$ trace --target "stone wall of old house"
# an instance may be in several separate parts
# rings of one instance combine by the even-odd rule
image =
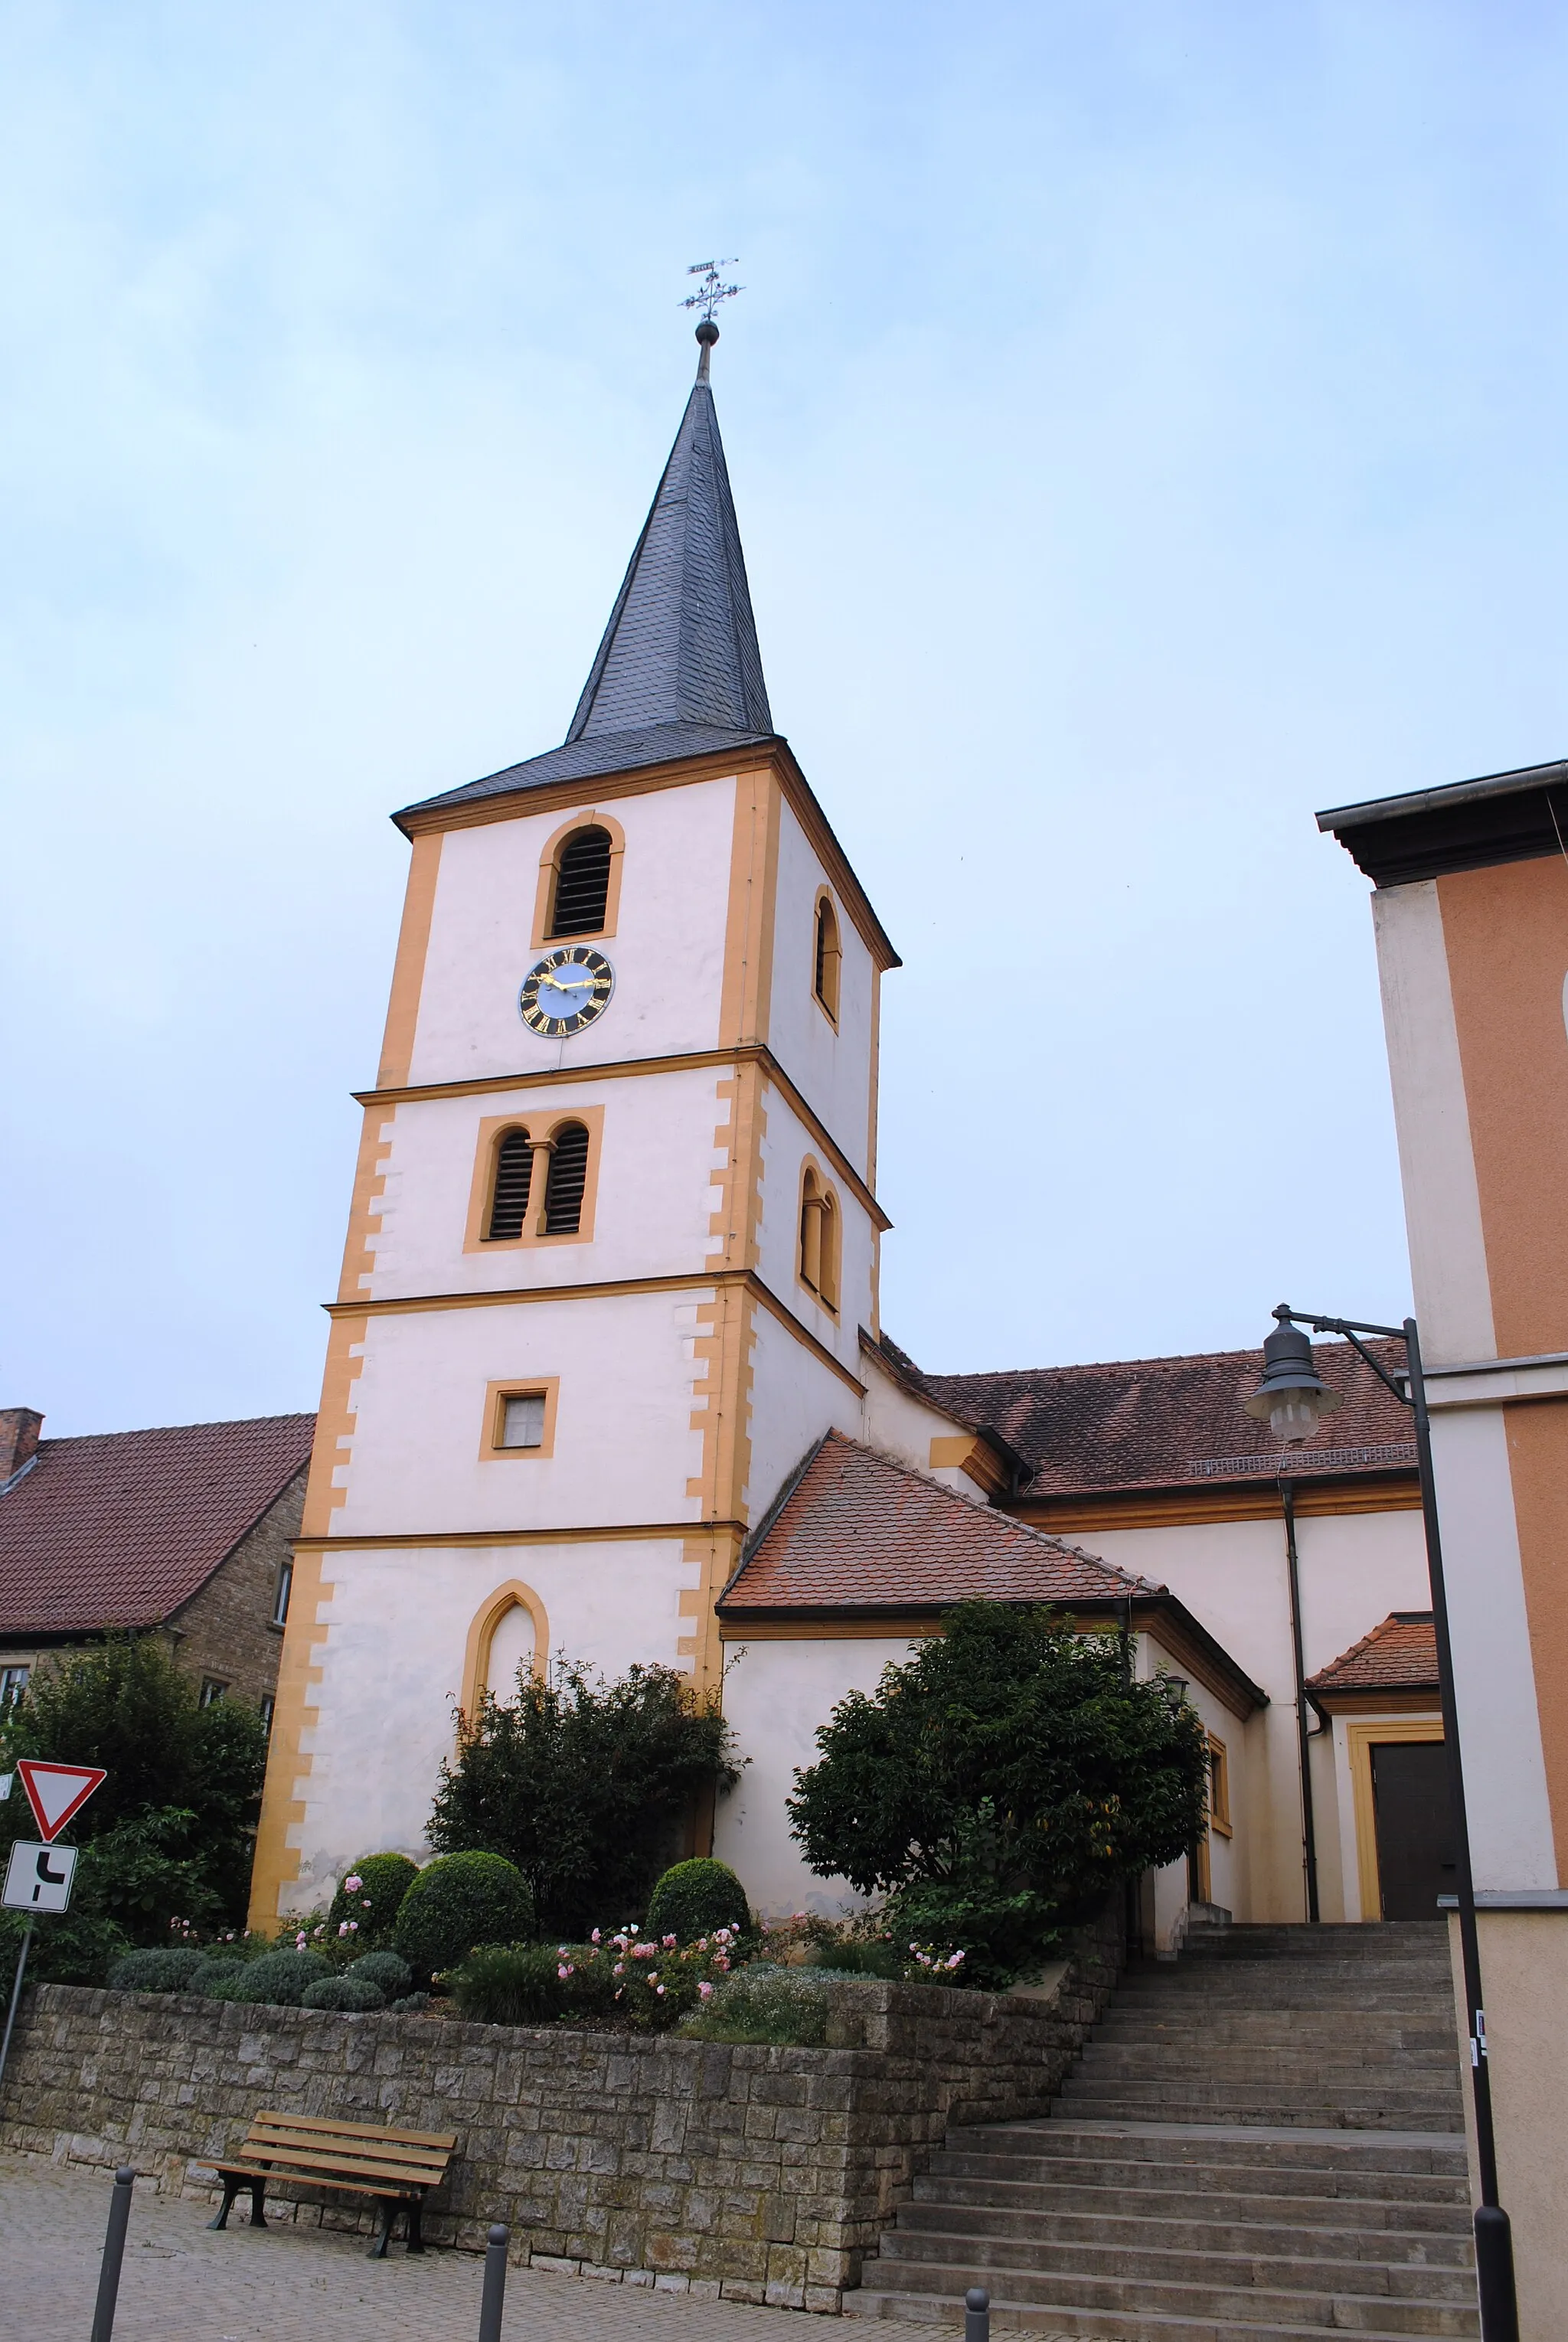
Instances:
[[[255,1705],[275,1690],[283,1632],[273,1625],[279,1566],[289,1557],[300,1525],[306,1475],[304,1468],[203,1586],[167,1622],[180,1666],[198,1679],[209,1676],[228,1684],[230,1696]]]
[[[1112,1987],[1122,1953],[1119,1922],[1111,1915],[1084,1937],[1053,1992],[1029,1998],[884,1984],[831,1986],[830,2047],[776,2048],[542,2027],[500,2027],[410,2015],[353,2016],[45,1985],[27,1996],[0,2105],[0,2139],[9,2147],[109,2167],[126,2161],[172,2192],[211,2189],[213,2161],[236,2147],[254,2112],[275,2109],[459,2135],[458,2157],[425,2224],[431,2237],[477,2249],[493,2220],[512,2224],[515,2257],[541,2267],[831,2313],[948,2127],[1041,2114]],[[371,2216],[347,2206],[334,2217],[367,2226]]]

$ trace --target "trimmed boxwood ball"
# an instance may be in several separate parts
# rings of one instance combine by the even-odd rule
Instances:
[[[365,2012],[385,2008],[387,1997],[369,1979],[346,1973],[322,1979],[307,1987],[304,1994],[301,2005],[307,2008],[345,2012]]]
[[[322,1955],[308,1951],[284,1950],[272,1953],[245,1965],[213,1986],[207,1997],[217,2000],[255,2002],[280,2006],[300,2006],[309,1987],[330,1974],[330,1964]]]
[[[475,1850],[456,1852],[435,1859],[419,1872],[399,1907],[394,1934],[395,1947],[419,1977],[424,1978],[459,1963],[476,1944],[514,1941],[528,1937],[533,1924],[532,1897],[521,1872],[501,1856]]]
[[[118,1961],[110,1972],[109,1984],[113,1989],[164,1993],[195,1989],[195,1971],[205,1965],[201,1950],[188,1947],[155,1947],[134,1951]]]
[[[251,1963],[236,1957],[205,1959],[193,1977],[188,1988],[195,1993],[212,1997],[219,1983],[239,1975]]]
[[[416,2013],[424,2009],[429,2004],[430,1995],[423,1990],[413,1992],[392,2001],[389,2006],[391,2013]]]
[[[736,1874],[720,1860],[701,1857],[682,1861],[664,1872],[654,1887],[647,1909],[645,1932],[660,1937],[674,1934],[683,1945],[722,1927],[744,1931],[749,1924],[749,1912],[744,1890]]]
[[[346,1869],[330,1904],[328,1920],[335,1931],[344,1921],[356,1921],[358,1936],[366,1947],[390,1941],[402,1901],[419,1873],[419,1866],[405,1855],[391,1852],[365,1855]],[[343,1880],[355,1877],[360,1882],[357,1889],[349,1893]]]
[[[351,1977],[371,1984],[391,1999],[408,1993],[412,1983],[412,1972],[407,1962],[393,1950],[376,1950],[365,1955],[352,1964],[345,1973]]]

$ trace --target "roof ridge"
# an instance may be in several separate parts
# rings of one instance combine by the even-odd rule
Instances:
[[[1044,1366],[986,1368],[959,1371],[920,1369],[924,1380],[954,1382],[1036,1376],[1123,1372],[1134,1367],[1176,1366],[1229,1362],[1261,1362],[1261,1343],[1256,1348],[1164,1355],[1134,1358],[1089,1360]],[[1346,1341],[1328,1344],[1330,1356],[1354,1356],[1352,1346]],[[1394,1337],[1370,1337],[1367,1346],[1377,1349]]]
[[[244,1426],[316,1422],[315,1411],[298,1411],[255,1417],[202,1419],[193,1422],[145,1426],[114,1431],[58,1434],[39,1437],[38,1450],[88,1441],[127,1440],[155,1436],[173,1432],[219,1429],[231,1430]]]

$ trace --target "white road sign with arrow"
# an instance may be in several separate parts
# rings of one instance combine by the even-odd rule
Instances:
[[[32,1912],[63,1912],[68,1907],[77,1858],[77,1848],[16,1841],[12,1847],[1,1901],[5,1907],[24,1909]]]

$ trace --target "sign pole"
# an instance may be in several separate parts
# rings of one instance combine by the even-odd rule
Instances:
[[[36,1922],[29,1916],[20,1947],[3,2041],[0,2041],[0,2085],[4,2080],[4,2076],[23,1986],[27,1958]]]

